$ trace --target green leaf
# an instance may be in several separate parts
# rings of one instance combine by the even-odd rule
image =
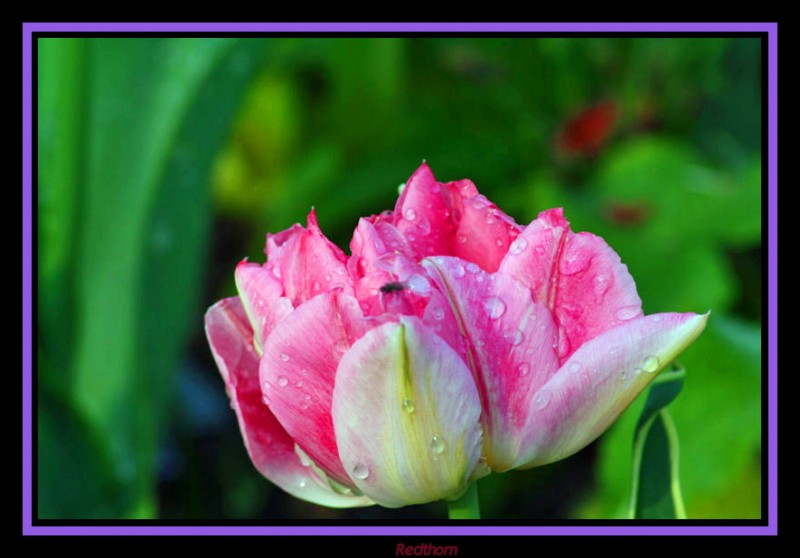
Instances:
[[[77,221],[78,182],[82,159],[81,140],[83,127],[86,43],[84,39],[38,39],[38,116],[37,120],[38,240],[38,262],[39,348],[53,360],[62,363],[69,362],[73,338],[70,324],[72,315],[73,261],[75,249],[75,225]],[[48,367],[41,370],[40,381],[63,393],[69,384],[71,372],[67,364],[59,367]]]
[[[685,373],[684,369],[673,365],[671,369],[662,373],[651,385],[645,405],[635,432],[633,450],[633,473],[630,517],[638,519],[685,519],[686,515],[681,494],[678,473],[679,444],[674,424],[666,408],[682,390]]]
[[[111,517],[119,517],[127,507],[124,495],[115,479],[109,458],[91,427],[67,402],[52,394],[40,387],[37,404],[37,440],[38,444],[37,495],[38,519],[66,518],[85,519]],[[43,362],[40,356],[39,364],[41,369]]]
[[[144,518],[155,514],[155,455],[164,407],[172,381],[176,358],[192,324],[201,323],[201,309],[197,308],[209,222],[208,176],[211,162],[229,128],[231,117],[255,68],[264,45],[262,40],[214,39],[88,39],[87,43],[85,164],[79,201],[82,215],[76,271],[74,384],[71,391],[74,405],[96,431],[116,468],[115,477],[133,497],[125,515]]]

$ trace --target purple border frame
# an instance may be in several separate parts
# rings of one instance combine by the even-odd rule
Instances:
[[[23,462],[22,513],[23,535],[348,535],[372,536],[567,535],[777,535],[777,467],[777,325],[778,304],[777,295],[777,161],[777,23],[410,23],[299,23],[22,23],[23,160],[23,271],[23,381],[22,392],[23,424],[22,436]],[[239,32],[353,32],[473,32],[482,33],[535,32],[692,32],[767,33],[768,59],[768,316],[768,466],[769,521],[767,526],[545,526],[454,526],[450,527],[324,526],[252,526],[186,527],[148,526],[32,526],[32,349],[32,101],[32,36],[33,32]]]

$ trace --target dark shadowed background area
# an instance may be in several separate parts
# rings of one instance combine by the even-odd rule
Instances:
[[[345,251],[358,218],[393,207],[398,188],[425,158],[440,181],[467,178],[518,222],[527,224],[543,209],[562,205],[574,229],[601,234],[622,257],[636,281],[646,312],[713,310],[706,332],[680,357],[687,370],[686,387],[670,409],[680,437],[681,484],[689,518],[756,518],[761,514],[761,47],[758,39],[698,38],[508,38],[38,39],[38,514],[43,518],[284,519],[445,519],[444,503],[390,510],[375,507],[352,510],[330,510],[289,497],[258,474],[249,460],[203,332],[203,313],[216,299],[234,295],[233,268],[245,256],[262,263],[265,235],[301,222],[314,205],[324,232]],[[483,517],[495,519],[624,518],[630,489],[632,432],[642,405],[641,397],[606,435],[576,456],[550,466],[488,477],[479,483]]]

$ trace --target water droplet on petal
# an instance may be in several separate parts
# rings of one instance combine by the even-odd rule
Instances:
[[[544,245],[543,247],[540,243],[539,245],[536,245],[535,248],[536,253],[540,254],[544,254],[545,250]]]
[[[446,451],[446,444],[442,439],[437,436],[433,436],[432,438],[430,447],[434,454],[439,455]]]
[[[660,315],[653,315],[652,317],[652,321],[657,322],[661,322],[662,319]]]
[[[305,488],[306,486],[306,480],[305,482],[304,480],[299,482],[299,487],[301,488]]]
[[[313,285],[313,291],[317,291],[318,292],[320,290],[321,286],[319,281],[315,281]]]
[[[441,213],[441,214],[444,219],[448,219],[450,216],[450,211],[446,209],[444,209]]]
[[[285,353],[281,353],[280,356],[281,361],[286,362],[288,362],[290,359],[289,355]]]
[[[560,270],[562,274],[568,276],[575,275],[583,271],[588,267],[590,259],[583,257],[579,254],[571,254],[560,261]]]
[[[486,223],[491,225],[492,224],[495,222],[494,215],[490,212],[488,212],[486,216]]]
[[[416,213],[413,208],[408,208],[404,210],[403,214],[404,218],[408,220],[409,221],[414,221],[416,218]]]
[[[440,307],[436,307],[433,311],[433,315],[434,319],[439,320],[443,320],[445,316],[445,314],[444,310]]]
[[[518,329],[514,330],[509,330],[504,333],[504,337],[512,346],[516,346],[520,344],[525,338],[524,334],[521,330]]]
[[[631,319],[638,315],[640,311],[638,306],[633,305],[620,308],[616,311],[615,316],[618,320],[622,321],[626,321]]]
[[[269,405],[270,403],[270,401],[267,395],[263,395],[262,397],[262,401],[265,405]]]
[[[404,410],[408,413],[410,414],[414,412],[415,411],[415,407],[413,402],[411,399],[405,398],[407,399],[403,399],[402,405]]]
[[[495,242],[498,247],[502,247],[504,245],[504,241],[502,239],[498,238],[497,238]]]
[[[550,396],[550,392],[547,390],[539,390],[534,397],[534,405],[536,409],[541,410],[545,408],[549,404]]]
[[[506,305],[500,298],[496,297],[490,297],[485,300],[484,304],[484,308],[488,316],[492,319],[497,319],[501,317],[504,313],[506,309]]]
[[[302,380],[298,380],[295,384],[296,387],[301,388],[303,386],[303,382]]]
[[[642,363],[641,367],[644,372],[651,373],[655,372],[658,368],[660,364],[660,361],[658,357],[654,355],[646,357]]]
[[[464,266],[459,264],[454,268],[453,272],[454,276],[459,278],[464,276],[466,272]]]
[[[581,369],[582,367],[581,363],[577,362],[573,362],[569,367],[569,372],[573,374],[577,374]]]
[[[279,376],[277,380],[277,384],[281,387],[285,387],[288,383],[288,381],[287,377],[283,376]]]
[[[473,262],[467,263],[466,270],[469,272],[474,274],[480,271],[480,267],[476,264]]]
[[[601,303],[604,297],[610,286],[610,281],[608,277],[604,275],[597,275],[593,280],[593,287],[595,298],[597,303]]]
[[[523,376],[528,374],[529,373],[531,368],[529,363],[521,363],[517,368],[518,373]]]
[[[328,282],[330,282],[332,279],[332,275],[329,273],[328,272],[325,276],[325,280]]]
[[[620,372],[618,376],[619,381],[625,381],[628,377],[628,373],[624,370]]]
[[[431,225],[428,219],[423,216],[420,220],[417,226],[418,226],[419,231],[422,236],[427,236],[431,231]]]
[[[353,467],[351,471],[353,477],[359,480],[363,480],[369,477],[369,469],[365,464],[361,463],[356,463]]]
[[[413,274],[407,281],[408,288],[413,292],[422,296],[425,296],[429,294],[431,290],[430,284],[426,278],[418,274]]]
[[[508,252],[512,255],[517,255],[524,251],[527,248],[528,244],[526,239],[522,237],[518,237],[511,245]]]
[[[468,239],[467,236],[462,234],[457,236],[457,242],[461,244],[466,244]]]

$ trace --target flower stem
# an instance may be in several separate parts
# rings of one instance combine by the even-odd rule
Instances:
[[[473,482],[464,494],[459,499],[448,502],[448,511],[450,519],[480,519],[480,510],[478,494],[477,482]]]

